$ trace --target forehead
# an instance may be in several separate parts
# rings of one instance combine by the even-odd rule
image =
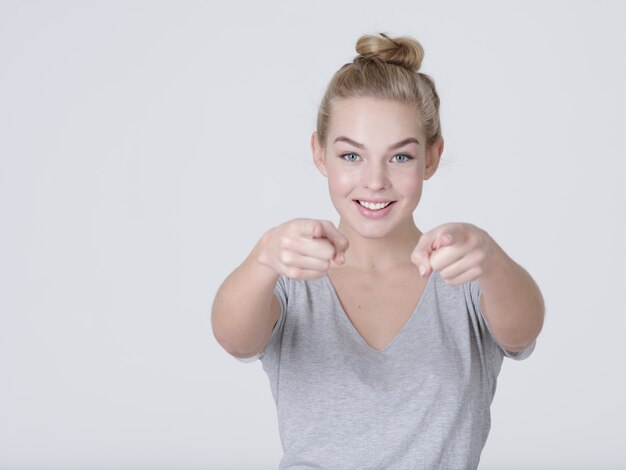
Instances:
[[[424,142],[424,138],[419,111],[416,106],[393,100],[369,97],[354,97],[335,100],[331,105],[328,134],[329,142],[333,142],[335,136],[344,135],[361,142],[375,141],[396,142],[411,136],[417,138],[420,142]]]

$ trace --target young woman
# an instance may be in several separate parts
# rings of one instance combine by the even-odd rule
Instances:
[[[329,469],[476,469],[490,428],[490,408],[504,355],[519,360],[530,356],[543,323],[544,305],[540,291],[530,275],[504,252],[487,232],[470,223],[447,223],[422,233],[412,218],[420,199],[424,182],[436,172],[443,149],[439,113],[439,99],[432,78],[418,72],[424,54],[421,45],[410,37],[392,38],[384,34],[360,37],[356,46],[358,56],[334,75],[323,98],[311,144],[315,165],[328,180],[330,198],[340,217],[338,228],[330,221],[299,218],[267,230],[246,260],[221,285],[212,308],[212,325],[216,339],[230,354],[245,361],[260,358],[268,376],[276,404],[283,450],[282,469],[324,468]]]

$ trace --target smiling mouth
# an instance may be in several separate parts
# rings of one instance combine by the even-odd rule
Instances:
[[[394,201],[382,202],[378,203],[374,203],[358,200],[353,200],[363,207],[369,210],[376,211],[381,210],[389,206],[394,203],[396,202]]]

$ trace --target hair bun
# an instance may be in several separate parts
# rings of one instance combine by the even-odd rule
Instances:
[[[381,36],[368,35],[364,35],[357,41],[356,50],[360,57],[367,59],[377,59],[381,61],[401,66],[414,72],[418,72],[420,68],[424,55],[424,50],[420,43],[416,40],[410,37],[405,36],[396,38],[392,38],[383,33],[379,33]]]

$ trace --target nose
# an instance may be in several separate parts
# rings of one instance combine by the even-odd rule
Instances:
[[[389,186],[389,181],[386,169],[383,164],[376,164],[372,163],[366,170],[366,173],[364,179],[364,186],[369,189],[374,191],[378,191],[385,188]]]

